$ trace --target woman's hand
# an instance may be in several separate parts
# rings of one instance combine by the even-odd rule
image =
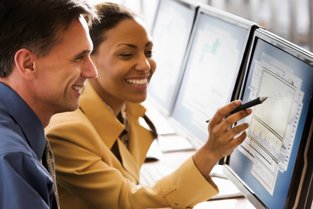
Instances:
[[[208,133],[209,133],[207,142],[194,154],[193,159],[196,165],[202,174],[207,177],[211,171],[214,165],[223,157],[228,155],[239,145],[243,142],[246,137],[246,133],[245,131],[248,127],[248,123],[244,123],[234,126],[233,124],[251,114],[252,110],[248,109],[240,111],[231,115],[228,114],[234,109],[241,104],[241,101],[237,100],[224,106],[218,110],[210,121],[208,127]]]

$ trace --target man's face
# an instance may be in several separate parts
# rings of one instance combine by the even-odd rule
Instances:
[[[51,50],[48,54],[42,57],[37,57],[34,63],[37,72],[36,73],[37,78],[32,80],[31,88],[33,99],[38,102],[37,105],[41,105],[41,109],[45,109],[51,113],[55,113],[75,110],[79,104],[79,98],[84,87],[86,78],[93,78],[97,76],[96,70],[90,58],[90,53],[93,46],[89,34],[87,23],[81,16],[80,18],[69,26],[66,30],[61,33],[61,39]]]

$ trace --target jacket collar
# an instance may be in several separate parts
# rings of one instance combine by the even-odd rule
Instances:
[[[101,138],[103,139],[105,144],[111,149],[115,141],[119,136],[124,129],[124,125],[117,119],[110,107],[106,104],[95,91],[87,81],[87,84],[83,94],[80,99],[80,108],[89,119]],[[146,110],[143,106],[136,104],[130,103],[126,103],[126,110],[128,117],[136,118],[140,117],[144,115]]]
[[[18,125],[19,129],[14,130],[24,138],[32,150],[36,155],[39,161],[41,159],[44,151],[46,141],[43,126],[37,115],[33,111],[17,93],[12,89],[4,84],[0,82],[0,98],[2,98],[0,102],[10,116],[10,117],[14,119],[15,123]]]

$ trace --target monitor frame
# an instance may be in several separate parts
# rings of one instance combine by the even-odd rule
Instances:
[[[285,209],[289,209],[295,207],[303,209],[310,209],[312,201],[312,172],[312,166],[309,162],[309,155],[312,151],[313,125],[313,100],[311,95],[311,100],[309,104],[307,117],[304,125],[304,129],[299,147],[297,159],[296,159],[291,181],[285,204]],[[251,48],[247,62],[244,79],[238,90],[239,94],[239,99],[242,99],[246,85],[248,75],[255,46],[259,38],[285,52],[313,66],[313,54],[310,52],[278,36],[261,28],[255,31]],[[253,191],[233,170],[230,166],[228,161],[223,170],[225,174],[240,190],[255,207],[259,209],[264,209],[268,208],[257,196]],[[307,184],[310,186],[303,186]],[[231,160],[232,155],[230,155]],[[305,202],[301,201],[305,200]]]
[[[152,34],[153,29],[157,18],[157,14],[159,7],[160,1],[162,0],[153,0],[156,2],[152,3],[156,5],[155,6],[153,9],[153,14],[151,16],[147,15],[146,10],[146,8],[149,6],[146,6],[150,3],[146,3],[149,1],[142,1],[143,11],[143,19],[145,23],[148,28],[149,33]],[[150,17],[151,19],[148,18]]]
[[[307,171],[303,177],[301,182],[302,188],[301,186],[301,191],[299,191],[295,201],[298,201],[299,205],[297,206],[302,209],[312,209],[313,204],[313,166],[309,166],[308,165]],[[311,140],[305,150],[305,153],[313,151],[312,132],[311,133]],[[313,123],[311,126],[311,129],[313,129]],[[309,162],[307,162],[308,164],[309,165]],[[304,159],[307,160],[309,159]]]

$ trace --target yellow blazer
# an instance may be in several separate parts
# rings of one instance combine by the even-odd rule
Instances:
[[[178,208],[189,208],[200,202],[207,200],[218,192],[217,187],[211,180],[207,181],[196,168],[191,157],[173,173],[163,178],[152,187],[144,187],[138,185],[140,167],[144,162],[147,151],[153,140],[152,133],[139,124],[139,119],[145,112],[145,108],[138,104],[126,104],[126,113],[130,126],[130,134],[129,151],[120,140],[118,144],[123,164],[117,159],[110,149],[120,134],[124,127],[116,118],[112,112],[91,87],[88,84],[80,101],[80,107],[76,111],[63,113],[55,115],[46,129],[47,136],[50,141],[55,156],[57,179],[60,198],[61,209],[138,209],[167,207]]]

